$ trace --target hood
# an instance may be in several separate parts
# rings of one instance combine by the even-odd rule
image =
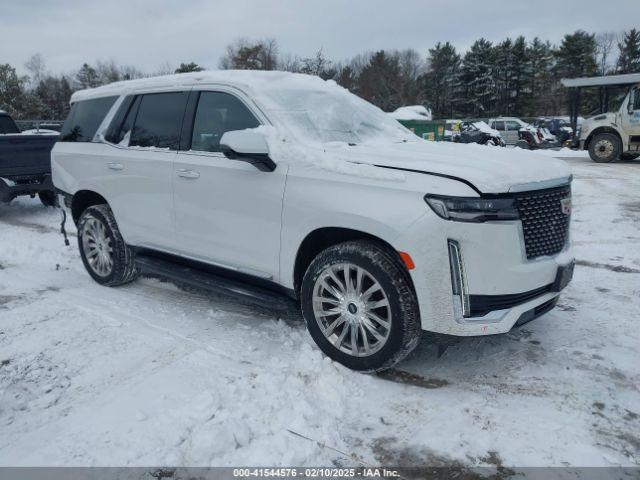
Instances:
[[[414,142],[386,145],[364,145],[339,147],[335,151],[338,156],[347,161],[423,172],[446,176],[456,177],[472,184],[482,193],[505,193],[510,191],[531,190],[538,188],[545,188],[545,183],[551,180],[566,179],[571,176],[570,168],[564,161],[547,157],[516,148],[504,148],[470,144],[457,144],[446,142],[431,142],[419,140]],[[328,153],[335,150],[329,148]]]
[[[596,124],[609,123],[615,123],[616,113],[609,112],[611,113],[607,113],[599,114],[584,120],[582,123],[582,127],[588,126]]]

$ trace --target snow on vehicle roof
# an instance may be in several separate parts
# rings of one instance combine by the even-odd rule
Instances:
[[[406,106],[400,107],[393,112],[388,113],[397,120],[406,120],[404,121],[413,120],[425,120],[430,121],[432,117],[431,111],[425,107],[421,105],[415,105],[411,106]]]
[[[281,88],[306,89],[320,90],[336,86],[335,82],[322,80],[318,77],[304,74],[276,71],[232,70],[212,70],[206,71],[160,76],[115,82],[104,86],[75,92],[71,98],[71,102],[109,96],[121,95],[139,91],[167,88],[191,87],[196,85],[219,84],[259,90],[277,82]]]

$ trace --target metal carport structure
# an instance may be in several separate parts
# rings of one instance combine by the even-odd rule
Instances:
[[[609,109],[609,93],[612,88],[625,86],[640,83],[640,73],[632,73],[630,74],[612,75],[592,77],[584,77],[568,79],[561,79],[561,84],[565,87],[569,88],[570,112],[570,116],[571,126],[573,130],[573,139],[574,147],[577,140],[577,121],[581,90],[584,88],[599,88],[600,113],[606,113]]]

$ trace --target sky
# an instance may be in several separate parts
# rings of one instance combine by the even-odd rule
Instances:
[[[24,63],[36,52],[44,57],[47,69],[55,73],[75,72],[84,63],[113,60],[119,64],[132,65],[145,72],[154,72],[167,65],[174,67],[180,63],[193,61],[208,68],[216,68],[228,44],[239,38],[276,38],[282,53],[311,57],[320,47],[330,59],[345,60],[359,53],[381,49],[402,49],[411,47],[425,54],[437,41],[449,41],[463,51],[481,36],[493,41],[522,35],[531,40],[535,35],[558,44],[564,34],[580,29],[591,32],[618,31],[640,26],[640,0],[482,0],[478,1],[412,0],[87,0],[0,0],[0,63],[9,63],[25,74]]]

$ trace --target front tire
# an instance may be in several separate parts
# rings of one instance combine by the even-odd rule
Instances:
[[[350,241],[327,248],[315,258],[305,273],[301,290],[301,306],[308,330],[316,343],[327,356],[351,369],[362,371],[378,371],[390,368],[404,358],[416,347],[421,333],[419,309],[409,274],[395,252],[389,250],[382,244],[371,241]]]
[[[621,141],[617,136],[610,133],[601,133],[596,135],[595,135],[589,144],[589,155],[592,160],[598,163],[609,163],[617,160],[620,156],[622,148]]]
[[[133,251],[126,244],[119,230],[113,213],[107,204],[89,206],[81,215],[78,224],[78,244],[82,260],[86,269],[90,275],[97,283],[107,286],[116,286],[128,283],[136,279],[139,274],[135,265]]]

